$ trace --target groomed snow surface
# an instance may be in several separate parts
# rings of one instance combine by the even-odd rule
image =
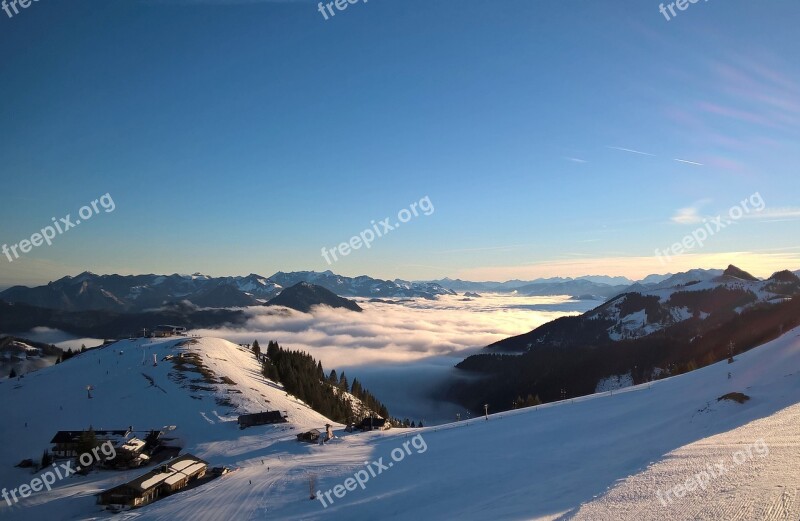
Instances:
[[[0,500],[0,519],[250,520],[261,519],[571,519],[594,520],[687,519],[800,520],[800,329],[738,357],[733,364],[721,363],[681,376],[563,403],[549,404],[432,428],[347,435],[337,426],[337,439],[323,446],[299,443],[293,438],[303,429],[323,427],[326,420],[263,379],[251,353],[227,341],[203,338],[195,345],[177,348],[174,341],[124,341],[17,380],[0,382],[1,419],[0,478],[3,488],[17,487],[35,476],[12,466],[24,457],[39,457],[55,431],[87,427],[150,429],[172,424],[185,449],[213,465],[235,466],[238,470],[219,479],[136,510],[112,516],[94,504],[94,493],[144,473],[147,469],[125,472],[104,471],[64,479],[50,492],[42,491],[10,507]],[[214,390],[191,390],[168,374],[176,370],[168,361],[152,367],[152,352],[160,357],[182,351],[198,352],[209,369],[236,382],[236,386],[217,384]],[[278,409],[288,411],[291,424],[238,429],[235,411],[216,402],[225,396],[240,410]],[[674,489],[719,462],[727,471],[678,497]],[[309,499],[309,477],[316,478],[316,490],[346,490],[343,498],[331,493],[332,505]],[[354,491],[334,486],[352,484],[347,478],[366,475],[368,468],[374,475]],[[752,399],[742,404],[716,399],[729,392],[743,392]],[[739,465],[733,459],[749,450],[749,456]],[[93,399],[87,399],[85,386],[94,385]],[[150,363],[141,365],[143,349]]]

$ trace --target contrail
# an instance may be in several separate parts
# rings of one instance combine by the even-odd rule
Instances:
[[[632,149],[620,147],[609,146],[606,148],[622,151],[648,156],[652,156],[654,157],[656,155],[649,153],[640,151]]]
[[[704,166],[702,163],[686,160],[675,158],[674,161],[690,164],[700,166]]]

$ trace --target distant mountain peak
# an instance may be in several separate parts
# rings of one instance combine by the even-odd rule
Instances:
[[[800,283],[800,277],[796,274],[788,270],[783,270],[777,272],[770,276],[769,280],[775,282]]]
[[[744,280],[752,281],[756,281],[760,280],[747,272],[731,264],[726,269],[723,273],[723,276],[732,277]]]
[[[334,308],[343,308],[358,312],[363,311],[361,307],[353,301],[338,296],[324,287],[302,281],[294,285],[285,289],[277,296],[268,301],[266,305],[275,306],[282,306],[306,313],[310,311],[313,306],[324,305]]]

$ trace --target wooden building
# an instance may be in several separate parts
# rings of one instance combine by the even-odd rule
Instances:
[[[365,432],[375,430],[387,430],[391,428],[390,423],[386,419],[375,417],[368,417],[363,419],[361,423],[355,427],[360,430]]]
[[[157,325],[153,330],[153,337],[187,336],[186,335],[187,328],[182,326],[166,325]]]
[[[82,437],[90,433],[94,434],[95,440],[98,446],[107,441],[111,441],[114,446],[125,443],[131,432],[130,428],[119,430],[100,430],[72,431],[58,431],[52,439],[50,444],[53,444],[51,451],[55,457],[69,458],[70,457],[79,457],[78,450]]]
[[[288,422],[288,417],[279,411],[268,411],[259,413],[239,415],[238,422],[240,429],[248,427]]]
[[[208,463],[190,454],[186,454],[159,466],[138,478],[105,491],[97,495],[97,503],[103,505],[118,505],[134,507],[143,506],[169,494],[174,493],[184,488],[190,483],[205,476],[208,467]]]

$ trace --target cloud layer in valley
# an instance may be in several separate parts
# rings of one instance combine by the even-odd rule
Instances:
[[[385,402],[394,416],[437,422],[449,418],[459,409],[454,404],[446,404],[432,396],[438,386],[456,376],[453,366],[464,358],[493,342],[531,330],[558,317],[584,311],[599,304],[593,301],[574,302],[562,297],[530,297],[488,294],[472,299],[456,296],[441,297],[436,301],[418,300],[392,303],[358,300],[365,312],[359,313],[325,307],[316,307],[312,313],[302,313],[282,308],[260,307],[247,308],[248,320],[242,327],[207,330],[194,330],[193,334],[221,337],[237,343],[250,343],[256,338],[264,348],[269,340],[277,340],[283,347],[307,351],[322,362],[326,370],[345,371],[351,381],[355,376],[381,400]]]
[[[417,300],[398,303],[359,301],[365,312],[359,313],[325,307],[316,307],[313,313],[302,313],[282,308],[260,307],[247,308],[248,320],[242,327],[192,331],[196,334],[222,337],[238,343],[249,343],[256,339],[261,343],[276,339],[282,346],[308,351],[329,367],[412,362],[432,357],[451,357],[459,361],[475,350],[506,337],[529,331],[542,324],[569,313],[563,311],[565,297],[527,297],[496,295],[487,295],[473,299],[453,296],[442,297],[435,301]],[[598,303],[574,302],[571,306],[575,313],[585,310]],[[561,311],[548,310],[549,305]]]

